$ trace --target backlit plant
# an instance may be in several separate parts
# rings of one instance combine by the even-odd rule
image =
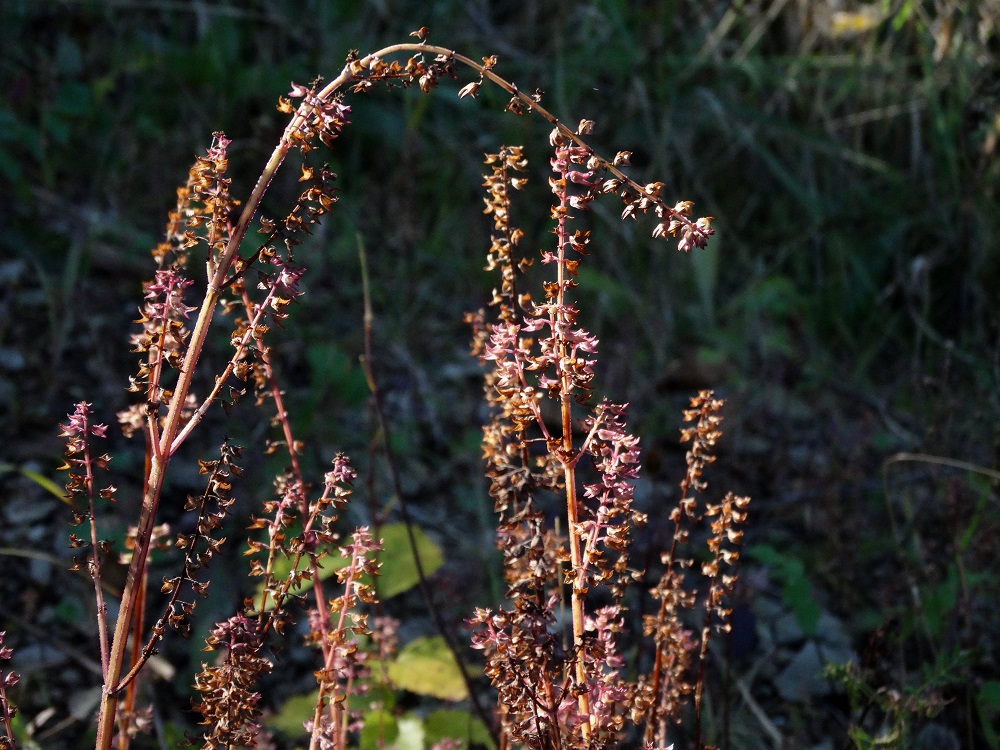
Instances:
[[[333,171],[304,157],[300,169],[303,191],[280,220],[259,215],[261,202],[278,168],[293,149],[305,157],[320,144],[330,146],[349,123],[347,97],[379,86],[433,88],[466,68],[475,76],[457,94],[471,98],[488,82],[507,92],[511,114],[535,113],[550,123],[552,244],[538,257],[522,250],[513,197],[530,178],[523,149],[509,145],[486,157],[486,212],[494,221],[486,268],[500,274],[490,310],[471,313],[474,352],[487,367],[484,393],[491,415],[482,432],[486,476],[499,522],[497,542],[503,556],[506,603],[470,613],[471,642],[483,655],[495,710],[479,709],[497,747],[563,748],[666,747],[690,697],[694,707],[692,743],[700,748],[702,692],[710,631],[727,627],[726,595],[731,591],[748,499],[728,494],[718,503],[702,501],[704,467],[713,460],[722,403],[707,391],[693,397],[682,438],[690,447],[678,505],[650,519],[632,505],[641,463],[638,439],[628,430],[626,405],[593,397],[598,341],[582,325],[574,296],[580,264],[589,253],[590,237],[577,218],[602,196],[617,196],[625,219],[652,213],[654,237],[672,237],[681,251],[704,247],[713,233],[711,218],[692,218],[690,201],[667,202],[663,182],[639,183],[627,176],[628,152],[605,159],[586,143],[592,121],[569,127],[542,106],[542,92],[525,93],[496,73],[496,57],[479,62],[426,42],[423,28],[416,42],[391,46],[362,57],[352,53],[340,74],[326,85],[294,86],[277,107],[291,120],[247,200],[230,195],[228,139],[220,132],[192,168],[168,220],[165,240],[153,250],[156,272],[148,284],[132,345],[139,361],[128,387],[137,400],[117,416],[125,434],[146,441],[141,512],[127,544],[128,573],[116,619],[109,616],[101,569],[113,547],[99,537],[99,505],[115,500],[116,488],[102,479],[111,459],[97,447],[108,429],[80,402],[64,426],[69,495],[85,533],[71,537],[80,565],[93,579],[103,680],[96,748],[126,747],[149,723],[135,690],[144,668],[170,630],[188,635],[199,599],[206,594],[241,470],[241,448],[225,439],[215,457],[197,462],[205,489],[183,502],[193,521],[179,534],[158,524],[167,476],[179,449],[216,404],[228,411],[248,394],[271,407],[280,436],[267,449],[285,451],[287,467],[250,521],[249,572],[262,582],[258,592],[204,637],[212,657],[194,679],[204,748],[263,747],[261,678],[279,668],[267,645],[297,617],[309,623],[308,643],[316,648],[317,697],[304,729],[311,749],[356,747],[368,716],[351,698],[387,679],[383,671],[396,649],[398,623],[373,618],[381,545],[377,529],[361,527],[343,539],[336,526],[356,476],[346,456],[337,455],[318,492],[310,487],[273,363],[272,330],[287,318],[304,272],[294,249],[337,201]],[[651,592],[655,607],[642,621],[649,653],[628,665],[625,660],[627,592],[647,580],[630,555],[637,527],[670,521],[674,532]],[[230,355],[205,394],[195,393],[196,373],[208,366],[205,342],[220,310],[231,314]],[[151,550],[171,545],[184,553],[181,568],[157,584],[148,579]],[[687,537],[707,518],[707,552],[695,572]],[[528,288],[526,271],[537,260],[551,272],[539,291]],[[11,704],[0,688],[8,745],[13,745]],[[263,243],[249,252],[244,241],[256,217]],[[206,281],[197,304],[192,270],[204,262]],[[164,599],[155,609],[149,586],[159,587]],[[16,677],[2,675],[2,688],[15,686]],[[368,372],[382,420],[374,374]]]

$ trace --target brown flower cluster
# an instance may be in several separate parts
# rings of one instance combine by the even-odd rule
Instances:
[[[581,255],[586,255],[589,233],[569,228],[575,210],[585,210],[595,194],[590,151],[571,143],[557,129],[552,136],[554,177],[548,181],[557,201],[550,212],[555,223],[556,247],[541,254],[541,264],[553,267],[555,279],[543,284],[544,301],[536,304],[517,284],[530,262],[514,255],[523,233],[512,225],[510,191],[521,187],[526,163],[520,148],[508,148],[488,157],[486,213],[493,215],[494,227],[486,268],[500,272],[500,285],[493,296],[497,322],[487,327],[484,312],[470,317],[475,329],[474,351],[493,367],[486,375],[486,392],[493,419],[484,429],[484,451],[491,494],[500,517],[497,540],[503,553],[509,608],[477,611],[472,619],[473,645],[486,653],[486,673],[498,692],[502,730],[511,741],[533,747],[613,747],[621,737],[631,693],[621,675],[622,658],[618,650],[624,588],[637,575],[627,567],[631,528],[644,519],[632,510],[633,484],[638,475],[638,442],[625,428],[624,407],[603,402],[595,407],[589,403],[598,341],[578,324],[578,311],[570,300]],[[547,524],[545,507],[560,495],[566,505],[567,536],[563,540]],[[597,481],[582,484],[580,460],[589,456]],[[589,611],[585,599],[597,597],[604,590],[614,604]],[[583,442],[575,441],[575,410],[583,410]],[[545,400],[552,402],[559,419],[554,422],[542,407]],[[559,615],[568,597],[571,611],[568,625]]]
[[[263,636],[260,623],[240,613],[216,626],[206,640],[206,651],[220,651],[220,657],[214,665],[202,665],[202,671],[195,677],[195,688],[201,695],[194,708],[202,715],[201,724],[207,727],[203,737],[203,750],[236,747],[253,747],[261,726],[258,722],[260,695],[256,687],[260,677],[272,671],[273,663],[262,656]]]
[[[195,532],[188,534],[178,532],[175,543],[176,548],[186,551],[181,575],[164,578],[160,591],[169,595],[164,615],[152,628],[153,637],[145,651],[151,654],[155,639],[161,638],[167,625],[186,636],[190,634],[189,619],[195,609],[195,600],[179,598],[187,586],[196,598],[207,594],[209,581],[199,581],[199,573],[204,571],[225,541],[224,537],[216,538],[235,500],[231,495],[233,479],[243,472],[237,462],[242,450],[227,440],[220,448],[220,458],[209,461],[199,461],[199,472],[207,477],[205,490],[199,495],[189,496],[183,510],[196,513]]]
[[[231,142],[222,132],[215,132],[213,142],[204,155],[197,157],[189,172],[186,184],[177,190],[177,204],[169,214],[164,240],[151,252],[160,268],[185,265],[190,248],[204,243],[209,252],[209,257],[220,254],[230,236],[230,220],[232,212],[239,204],[229,193],[230,180],[226,175],[228,168],[228,147]]]
[[[686,456],[687,466],[678,503],[669,516],[674,526],[670,549],[662,555],[663,573],[650,594],[660,602],[657,614],[644,617],[644,633],[653,638],[655,653],[654,667],[638,684],[635,709],[646,720],[645,741],[660,746],[666,742],[670,723],[681,721],[681,710],[690,696],[694,695],[696,746],[700,746],[700,716],[707,650],[712,622],[718,630],[727,630],[730,610],[724,606],[725,597],[731,592],[737,576],[723,572],[723,566],[732,565],[738,558],[738,546],[742,539],[741,525],[746,521],[749,499],[728,493],[720,503],[701,505],[697,496],[708,488],[703,476],[705,468],[716,460],[714,451],[721,435],[722,409],[724,402],[709,391],[702,391],[690,401],[691,408],[684,412],[684,420],[694,424],[681,430],[681,440],[691,444]],[[712,559],[701,566],[701,573],[708,578],[700,637],[695,638],[695,628],[686,622],[685,613],[692,611],[697,603],[696,592],[706,590],[701,586],[687,587],[685,571],[692,567],[693,561],[685,548],[690,532],[704,518],[711,518],[710,533],[706,543]]]
[[[378,54],[373,54],[360,58],[353,52],[349,55],[346,70],[349,74],[348,78],[353,84],[351,90],[356,93],[367,91],[380,82],[390,85],[398,83],[405,87],[416,84],[423,93],[428,93],[437,86],[441,78],[456,78],[455,55],[448,51],[438,50],[429,63],[421,48],[404,63],[394,60],[387,62]],[[460,96],[468,95],[475,90],[466,90],[464,94],[460,92]]]
[[[201,245],[205,247],[209,271],[217,266],[230,240],[231,214],[239,204],[229,193],[230,180],[227,176],[229,140],[221,133],[215,133],[212,144],[204,156],[198,156],[190,170],[186,184],[177,190],[177,205],[169,215],[165,239],[151,252],[158,266],[154,279],[144,284],[145,302],[136,321],[142,329],[131,337],[133,352],[141,356],[137,373],[130,378],[129,392],[145,394],[144,402],[134,405],[119,414],[119,421],[127,437],[144,428],[155,438],[162,423],[161,408],[170,407],[174,394],[167,382],[167,371],[182,371],[190,334],[188,323],[191,314],[198,308],[185,304],[185,295],[193,282],[183,274],[191,248]],[[184,420],[191,418],[195,404],[194,396],[184,395]]]

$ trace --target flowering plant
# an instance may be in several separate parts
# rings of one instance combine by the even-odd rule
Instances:
[[[718,436],[720,401],[707,391],[693,398],[684,439],[692,444],[679,504],[669,516],[675,531],[652,594],[660,609],[643,620],[653,653],[630,679],[625,660],[626,592],[645,577],[631,560],[634,532],[650,520],[632,502],[641,462],[638,438],[628,430],[626,405],[593,398],[598,341],[582,326],[574,297],[580,264],[590,252],[590,234],[578,226],[579,216],[603,195],[618,196],[624,219],[652,212],[654,237],[673,237],[682,252],[705,246],[712,234],[711,217],[691,218],[691,202],[666,203],[663,182],[640,184],[627,175],[628,152],[605,159],[586,143],[592,121],[570,128],[541,105],[542,93],[526,94],[498,74],[495,56],[479,62],[428,42],[422,28],[416,42],[394,45],[362,57],[352,54],[340,74],[325,85],[295,86],[277,105],[291,120],[247,200],[230,195],[228,139],[220,132],[192,167],[167,223],[165,240],[153,250],[156,272],[147,285],[132,349],[140,359],[128,388],[138,399],[118,416],[124,434],[146,442],[141,510],[127,550],[128,574],[113,623],[102,590],[102,564],[113,548],[98,535],[99,500],[114,502],[116,488],[97,486],[111,459],[94,446],[107,435],[85,402],[78,404],[66,423],[68,493],[90,534],[71,539],[95,585],[103,682],[96,748],[124,747],[149,725],[135,692],[141,673],[170,629],[188,635],[199,599],[205,596],[241,469],[241,448],[224,439],[215,458],[198,462],[205,490],[186,499],[194,530],[176,534],[157,522],[167,476],[180,448],[216,403],[228,412],[251,390],[259,405],[270,401],[281,436],[267,448],[284,451],[288,466],[275,482],[275,493],[250,520],[250,575],[262,579],[259,593],[209,631],[205,649],[218,657],[194,678],[204,748],[262,746],[260,679],[275,669],[267,641],[288,628],[297,601],[306,600],[307,641],[318,650],[316,707],[305,725],[311,749],[351,747],[365,718],[349,700],[371,683],[374,663],[385,663],[395,649],[397,624],[380,617],[370,625],[381,546],[377,529],[357,528],[346,544],[335,529],[356,475],[345,455],[337,455],[317,497],[304,475],[269,343],[302,289],[295,248],[336,202],[335,173],[304,158],[299,180],[305,187],[284,219],[259,216],[261,201],[279,167],[293,150],[305,157],[321,143],[330,146],[349,123],[348,93],[413,84],[426,93],[465,67],[476,76],[457,93],[470,98],[487,82],[507,91],[509,113],[535,113],[550,123],[553,244],[539,259],[551,273],[537,297],[524,284],[533,259],[519,250],[525,233],[514,224],[514,194],[526,184],[528,163],[520,146],[507,146],[486,157],[486,212],[494,221],[486,268],[500,274],[491,307],[468,315],[474,331],[473,351],[486,364],[485,395],[491,413],[482,435],[487,480],[499,520],[497,543],[503,554],[507,602],[498,609],[477,609],[469,620],[473,647],[482,651],[497,710],[489,711],[465,670],[474,705],[499,747],[609,748],[640,740],[649,748],[665,747],[688,694],[695,695],[695,745],[699,747],[701,694],[710,631],[728,623],[724,601],[736,577],[724,571],[736,560],[747,499],[728,495],[718,504],[701,505],[702,475]],[[699,633],[686,615],[697,602],[684,577],[691,560],[683,550],[691,526],[710,517],[704,622]],[[230,354],[204,395],[194,392],[208,337],[219,309],[234,313]],[[150,551],[167,544],[184,552],[182,569],[159,586],[165,600],[148,629]],[[205,263],[204,292],[194,305],[191,267],[195,255]],[[14,743],[6,691],[17,683],[9,674],[0,683],[8,745]],[[248,253],[244,240],[256,216],[264,242]],[[386,427],[375,376],[368,371],[375,407]],[[461,663],[460,648],[442,624],[442,634]],[[333,593],[324,566],[336,569]]]

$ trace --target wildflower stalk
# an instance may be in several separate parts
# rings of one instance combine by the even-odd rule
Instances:
[[[91,425],[89,404],[80,403],[67,424],[63,426],[62,436],[69,438],[65,469],[71,469],[74,465],[83,468],[83,475],[72,473],[68,487],[71,498],[82,493],[88,505],[86,514],[90,536],[90,552],[87,559],[87,567],[93,582],[98,625],[101,660],[103,674],[107,676],[109,657],[109,646],[106,608],[101,582],[101,543],[98,537],[95,495],[95,481],[94,470],[95,464],[105,464],[108,460],[106,456],[98,458],[92,455],[90,437],[105,437],[106,425]],[[113,492],[112,487],[101,494],[110,499]]]
[[[284,403],[284,397],[271,361],[270,352],[259,332],[258,323],[262,320],[275,291],[273,287],[264,302],[255,305],[251,300],[244,284],[239,283],[239,292],[244,311],[249,321],[223,376],[219,378],[212,394],[207,398],[203,407],[212,401],[252,340],[255,344],[255,354],[264,372],[269,395],[274,404],[275,418],[281,428],[292,475],[297,486],[304,487],[305,481],[300,462],[298,444],[294,437],[288,413]],[[329,649],[327,636],[330,631],[330,620],[318,564],[314,558],[309,559],[313,600],[317,605],[319,636],[318,641],[326,659]],[[310,516],[307,500],[304,493],[299,493],[299,514],[304,525],[309,528],[314,521]],[[199,416],[200,409],[184,428],[188,430]],[[261,599],[260,612],[265,612],[266,599]],[[270,561],[273,565],[273,556]]]
[[[568,282],[566,275],[567,224],[570,197],[564,187],[559,193],[560,204],[557,210],[557,286],[556,305],[551,308],[551,329],[558,338],[559,354],[557,364],[559,375],[560,409],[562,439],[561,452],[563,465],[567,512],[567,526],[573,582],[571,588],[571,608],[576,679],[580,690],[578,698],[579,711],[582,718],[581,731],[584,741],[589,739],[591,727],[589,697],[586,689],[586,667],[583,656],[583,642],[585,629],[583,597],[585,593],[578,509],[575,449],[573,444],[572,401],[575,389],[573,379],[565,364],[570,354],[564,334],[571,326],[566,314],[566,290]],[[568,163],[560,177],[566,185]]]
[[[334,739],[333,747],[346,748],[348,727],[347,701],[355,679],[356,646],[347,642],[346,633],[352,630],[367,632],[366,616],[355,617],[352,609],[358,601],[373,602],[374,598],[368,585],[358,581],[363,574],[376,575],[378,570],[376,555],[381,549],[380,544],[374,541],[366,526],[355,531],[353,542],[341,551],[350,558],[348,567],[338,572],[338,580],[344,585],[344,593],[330,605],[338,614],[338,621],[331,631],[330,642],[324,645],[325,654],[323,668],[319,673],[320,694],[314,709],[309,750],[331,746],[323,743],[324,739]],[[329,722],[324,721],[324,709],[329,710]],[[350,618],[354,628],[346,627]],[[337,683],[342,678],[345,684],[341,686]]]
[[[708,644],[713,625],[718,632],[729,632],[731,610],[724,606],[725,599],[731,592],[736,580],[736,575],[723,573],[726,566],[733,566],[739,558],[739,546],[742,542],[743,532],[740,527],[746,521],[749,498],[736,496],[730,491],[719,504],[709,504],[704,515],[714,518],[711,524],[712,535],[706,544],[713,555],[712,559],[702,565],[702,573],[708,580],[708,590],[701,636],[701,644],[698,661],[698,670],[694,700],[695,716],[696,747],[701,748],[701,722],[702,694],[704,683]]]

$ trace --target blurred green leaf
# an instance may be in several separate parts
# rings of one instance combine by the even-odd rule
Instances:
[[[424,728],[422,720],[417,716],[413,714],[408,714],[398,720],[398,735],[395,742],[392,746],[391,750],[424,750]]]
[[[400,724],[391,712],[379,709],[365,713],[363,717],[363,726],[360,733],[359,740],[360,750],[383,750],[394,746],[400,733]]]
[[[935,639],[940,638],[950,614],[954,609],[957,601],[958,591],[958,579],[957,572],[954,566],[950,566],[945,580],[938,584],[925,589],[922,598],[922,608],[928,630]]]
[[[350,711],[364,714],[364,729],[361,734],[361,747],[367,747],[366,741],[376,742],[384,738],[388,743],[394,739],[398,731],[392,710],[395,705],[395,693],[384,685],[375,685],[370,678],[355,681],[355,688],[348,697],[348,707]],[[284,702],[278,711],[270,716],[266,722],[268,727],[293,737],[303,737],[303,723],[313,718],[315,706],[319,696],[318,689],[306,694],[293,697]],[[374,670],[376,661],[370,660],[365,663]],[[377,702],[382,706],[377,710],[369,710]]]
[[[894,31],[899,31],[903,27],[913,14],[914,10],[914,4],[913,0],[904,0],[893,18],[893,22],[892,23]]]
[[[944,580],[921,588],[921,610],[928,631],[933,638],[939,639],[943,637],[959,606],[963,582],[956,565],[952,563],[948,568]],[[987,591],[993,579],[990,573],[985,572],[963,571],[964,583],[972,591]]]
[[[82,603],[76,600],[68,599],[61,599],[54,608],[55,616],[65,623],[70,624],[77,623],[85,621],[88,615],[86,609]]]
[[[976,693],[976,706],[984,736],[991,750],[997,750],[1000,746],[1000,739],[995,728],[1000,720],[1000,681],[988,681],[980,685]]]
[[[388,665],[388,671],[391,678],[398,687],[420,695],[431,696],[446,700],[458,701],[468,697],[467,687],[460,668],[442,637],[435,636],[415,639],[399,652],[395,660]]]
[[[42,120],[44,130],[52,141],[61,146],[67,144],[70,138],[71,129],[67,121],[56,113],[51,111],[44,114]]]
[[[439,709],[429,714],[426,718],[424,724],[427,745],[431,746],[444,739],[455,739],[461,741],[465,750],[472,744],[490,748],[495,747],[488,729],[480,720],[474,717],[467,711],[448,709]]]
[[[783,601],[792,611],[800,628],[805,635],[814,635],[823,609],[813,596],[811,583],[806,575],[805,567],[801,559],[784,553],[767,544],[757,544],[748,549],[747,553],[750,557],[767,566],[782,582]]]
[[[382,566],[376,585],[379,597],[383,601],[406,591],[419,583],[419,578],[410,546],[405,524],[398,523],[384,525],[380,530],[383,543],[383,550],[378,557]],[[443,564],[443,554],[439,546],[429,539],[419,527],[413,526],[413,532],[424,575],[430,578]]]
[[[316,703],[319,698],[319,689],[308,694],[294,696],[285,701],[277,712],[271,715],[265,722],[268,727],[293,737],[304,735],[304,722],[313,719]]]
[[[392,711],[397,704],[395,687],[390,684],[387,678],[385,682],[381,682],[385,664],[377,658],[369,658],[364,662],[370,676],[357,679],[355,684],[359,686],[357,690],[352,691],[347,700],[348,710],[362,714],[376,706],[383,710]]]

